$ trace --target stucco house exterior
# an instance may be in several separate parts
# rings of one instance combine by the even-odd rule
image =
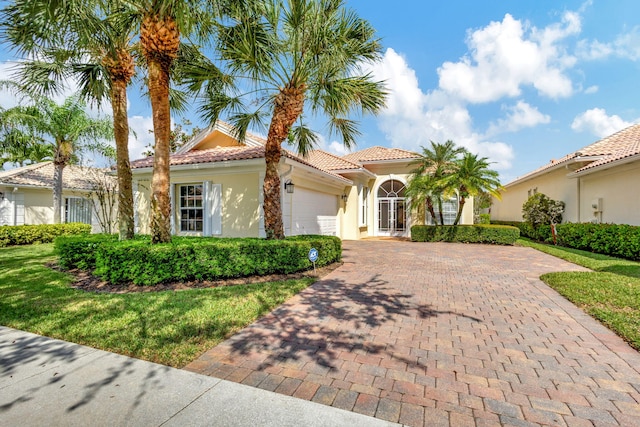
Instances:
[[[501,201],[494,199],[491,210],[491,220],[522,221],[522,206],[529,196],[537,192],[543,193],[551,198],[565,202],[564,222],[597,222],[640,225],[640,194],[635,187],[640,181],[640,124],[636,124],[551,162],[505,185]]]
[[[419,156],[415,153],[395,148],[373,147],[340,157],[320,150],[314,150],[305,158],[284,149],[280,164],[281,198],[285,235],[312,234],[334,235],[344,239],[358,239],[374,236],[409,236],[411,224],[424,223],[425,218],[409,210],[404,191],[412,167],[411,162]],[[233,128],[223,122],[217,122],[172,155],[170,161],[170,187],[172,211],[172,233],[180,235],[195,235],[229,237],[265,237],[262,208],[265,165],[263,139],[249,133],[242,144],[234,138]],[[136,233],[149,233],[150,195],[153,157],[131,162],[134,183]],[[473,203],[466,203],[462,223],[473,223]]]
[[[49,161],[0,172],[0,225],[29,225],[52,224],[54,215],[53,203],[54,167],[53,162]],[[112,223],[117,222],[117,217],[114,204],[111,212],[106,219],[102,216],[100,207],[94,208],[96,188],[96,180],[103,181],[112,188],[117,189],[115,178],[102,169],[69,165],[63,169],[63,188],[61,206],[61,222],[79,222],[91,224],[93,232],[102,232],[105,220],[111,219]]]

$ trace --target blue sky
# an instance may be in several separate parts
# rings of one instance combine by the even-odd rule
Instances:
[[[358,149],[376,145],[416,150],[430,141],[443,142],[449,139],[492,160],[505,183],[525,173],[640,120],[640,3],[635,0],[604,1],[498,0],[493,1],[451,0],[444,2],[412,1],[347,0],[347,4],[372,23],[383,43],[384,55],[381,62],[370,69],[377,78],[386,80],[390,93],[387,107],[379,116],[363,118]],[[135,159],[152,139],[147,130],[151,128],[150,106],[133,86],[130,91],[129,122],[138,135],[131,140],[131,154]],[[323,148],[336,153],[342,153],[341,145],[322,134],[324,128],[319,126]],[[6,78],[7,62],[13,58],[6,50],[0,50],[0,78]],[[0,104],[6,106],[13,101],[5,93],[0,99]],[[199,124],[198,117],[186,116],[193,122]]]

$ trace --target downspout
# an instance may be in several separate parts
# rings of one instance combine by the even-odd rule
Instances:
[[[293,165],[289,165],[289,169],[284,173],[280,175],[281,189],[280,194],[281,192],[281,206],[284,206],[285,197],[293,197],[289,196],[284,187],[284,185],[291,174],[292,174],[294,167]],[[284,230],[285,236],[290,235],[293,221],[293,203],[290,203],[289,210],[289,215],[290,219],[289,224],[289,234],[286,229]],[[284,220],[283,225],[284,227]]]

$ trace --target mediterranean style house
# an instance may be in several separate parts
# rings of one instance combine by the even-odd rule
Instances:
[[[529,196],[538,192],[565,203],[563,222],[597,222],[640,225],[640,192],[633,189],[635,184],[640,182],[640,123],[629,127],[545,165],[505,185],[501,201],[494,199],[491,210],[491,220],[522,221],[522,206]]]
[[[416,153],[394,148],[372,147],[340,157],[320,150],[313,151],[305,158],[284,149],[280,167],[283,222],[286,235],[311,234],[335,235],[343,239],[358,239],[374,236],[409,236],[411,224],[424,223],[425,217],[409,210],[405,189]],[[241,144],[234,136],[233,128],[226,123],[219,122],[202,132],[172,155],[170,161],[172,228],[173,234],[230,237],[265,237],[262,207],[265,166],[263,138],[249,134]],[[131,162],[134,182],[136,233],[149,233],[150,192],[153,158],[145,158]],[[462,223],[471,224],[473,220],[473,202],[464,205]],[[457,201],[453,200],[445,204],[444,213],[457,210]]]
[[[53,162],[49,161],[0,172],[0,225],[27,225],[52,224],[54,215],[53,201],[54,169]],[[91,224],[93,232],[110,231],[106,222],[110,222],[113,231],[117,230],[116,202],[115,193],[117,186],[115,178],[102,169],[69,165],[63,169],[63,187],[61,207],[61,222],[79,222]],[[108,200],[99,201],[96,195],[99,183],[111,189],[113,203],[107,206]]]

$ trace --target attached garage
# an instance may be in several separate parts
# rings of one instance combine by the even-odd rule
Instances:
[[[320,192],[304,188],[296,188],[294,193],[285,198],[283,213],[283,217],[285,230],[285,234],[290,235],[310,234],[333,235],[338,235],[338,213],[339,207],[338,196]]]

